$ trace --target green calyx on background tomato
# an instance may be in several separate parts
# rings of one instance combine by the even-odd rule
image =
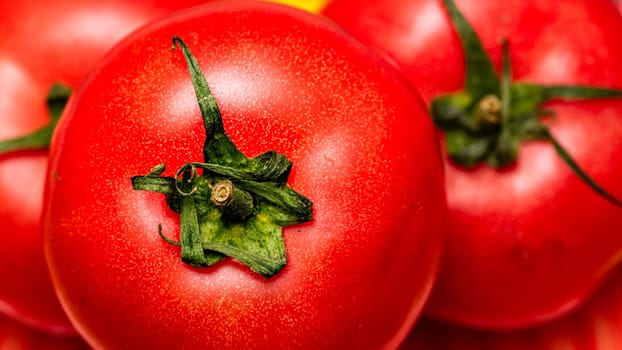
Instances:
[[[179,37],[173,37],[173,48],[181,47],[189,69],[206,132],[206,139],[203,147],[204,163],[187,163],[178,170],[175,178],[159,176],[165,171],[165,165],[157,165],[147,176],[136,176],[131,179],[134,190],[146,190],[165,194],[170,208],[181,214],[181,260],[195,267],[213,266],[225,256],[234,258],[266,277],[272,277],[286,265],[287,260],[281,227],[297,224],[311,220],[312,202],[287,186],[287,181],[292,165],[285,155],[270,151],[249,159],[240,152],[224,130],[221,113],[196,60],[184,42]],[[201,169],[203,173],[199,175],[196,169]]]
[[[483,162],[476,166],[464,166],[451,159],[443,142],[448,207],[446,248],[440,273],[424,312],[429,317],[446,322],[484,329],[509,330],[530,327],[565,315],[581,305],[620,262],[620,208],[589,187],[564,161],[550,141],[538,139],[521,143],[516,162],[497,168]],[[493,65],[500,85],[502,73],[502,42],[509,38],[513,81],[547,86],[568,85],[600,86],[620,89],[622,85],[622,49],[616,41],[616,33],[622,31],[622,22],[609,1],[574,0],[561,6],[554,0],[497,2],[453,0],[472,26]],[[464,48],[442,0],[333,0],[322,13],[341,24],[362,41],[395,64],[430,105],[433,98],[463,90],[467,73]],[[556,118],[544,117],[539,119],[586,173],[617,198],[622,198],[622,188],[619,179],[622,169],[622,99],[570,100],[554,98],[536,107],[556,112]]]
[[[56,83],[49,89],[46,102],[50,118],[50,122],[46,125],[26,135],[6,140],[0,141],[0,154],[3,154],[15,151],[24,150],[31,150],[48,148],[51,140],[52,134],[59,120],[65,106],[71,94],[71,88],[61,83]]]
[[[465,82],[463,90],[456,93],[440,96],[433,100],[430,108],[435,124],[444,131],[446,150],[451,159],[461,165],[470,167],[485,162],[495,168],[504,167],[516,161],[521,142],[529,140],[540,139],[551,142],[556,152],[573,171],[578,176],[596,192],[617,206],[622,206],[622,202],[604,189],[587,174],[548,130],[544,117],[554,117],[554,112],[541,108],[544,103],[555,99],[568,100],[622,97],[622,90],[575,85],[553,85],[549,86],[511,81],[511,66],[509,55],[509,44],[507,40],[503,42],[503,59],[501,77],[497,75],[493,64],[483,47],[476,33],[452,0],[443,0],[462,45],[465,54],[466,72]]]

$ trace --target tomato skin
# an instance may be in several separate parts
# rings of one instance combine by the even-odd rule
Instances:
[[[516,164],[500,170],[484,166],[466,169],[446,159],[446,177],[449,212],[448,247],[438,281],[426,310],[428,316],[475,327],[502,329],[520,328],[558,317],[581,304],[619,262],[622,243],[618,228],[622,219],[621,210],[600,197],[586,186],[557,155],[549,142],[530,142],[524,144]],[[514,80],[544,84],[579,84],[622,88],[622,47],[615,43],[617,33],[622,30],[622,22],[609,1],[575,1],[566,1],[562,7],[555,1],[455,2],[475,29],[492,60],[500,67],[501,41],[508,37]],[[326,7],[323,14],[338,22],[360,39],[395,62],[429,103],[437,94],[454,92],[462,87],[465,74],[462,49],[440,1],[359,1],[335,0]],[[622,184],[617,180],[622,172],[622,102],[618,100],[585,102],[556,102],[546,105],[558,115],[550,124],[551,131],[587,173],[617,197],[622,197]]]
[[[32,132],[50,121],[45,102],[47,92],[53,84],[59,82],[75,87],[100,57],[116,42],[129,32],[148,21],[164,15],[173,10],[205,2],[197,0],[167,1],[158,0],[135,2],[116,0],[97,1],[65,0],[53,1],[29,0],[25,1],[0,1],[0,92],[0,140],[21,136]],[[44,180],[48,160],[46,151],[11,153],[0,157],[0,223],[3,243],[0,247],[0,311],[39,329],[55,333],[75,333],[57,300],[50,281],[44,259],[40,218],[42,210]],[[15,185],[17,176],[26,185]]]
[[[2,316],[0,319],[0,350],[87,350],[91,348],[79,337],[73,337],[57,336],[47,333],[39,332],[16,321],[7,317]]]
[[[552,350],[556,349],[575,350],[608,350],[622,348],[622,302],[620,298],[622,291],[622,270],[618,270],[611,277],[585,304],[570,314],[560,319],[535,327],[520,331],[510,332],[490,332],[473,330],[428,320],[423,320],[416,326],[400,349],[432,350],[436,349],[451,350],[466,350],[470,349],[487,350]]]
[[[60,299],[79,332],[96,348],[345,348],[396,348],[421,310],[434,280],[442,244],[445,206],[441,155],[424,105],[398,72],[330,22],[300,10],[264,3],[220,3],[185,11],[133,34],[100,63],[69,105],[52,142],[45,220],[45,252]],[[276,276],[268,281],[230,258],[211,268],[195,269],[181,263],[179,248],[166,243],[157,234],[159,222],[165,235],[175,238],[179,231],[179,216],[169,210],[161,194],[132,190],[130,177],[148,172],[154,164],[166,163],[169,175],[188,161],[201,160],[205,133],[182,53],[170,50],[172,35],[182,37],[198,60],[223,115],[225,130],[243,153],[251,157],[271,149],[284,154],[294,163],[288,184],[313,201],[314,221],[283,229],[289,264]]]

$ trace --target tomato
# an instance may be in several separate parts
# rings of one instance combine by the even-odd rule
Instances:
[[[79,331],[94,348],[358,348],[393,348],[403,339],[422,308],[436,274],[443,239],[445,204],[441,154],[424,103],[396,70],[327,19],[293,8],[265,3],[213,3],[174,15],[134,33],[109,53],[71,99],[55,133],[52,144],[44,224],[46,256],[61,302]],[[204,171],[241,175],[229,181],[246,191],[257,210],[238,210],[252,215],[236,217],[204,201],[230,191],[197,175]],[[173,35],[185,41],[213,93],[197,99],[181,49],[170,50]],[[312,221],[280,228],[272,224],[290,220],[289,199],[300,200],[299,193],[312,202]],[[225,253],[223,248],[256,238],[260,225],[273,225],[268,235],[256,239],[263,254],[248,253],[242,246]],[[268,271],[247,262],[280,262],[285,257],[287,264]],[[267,188],[284,196],[272,200],[256,189]],[[133,189],[138,181],[144,181],[158,193]],[[232,231],[217,237],[208,236],[220,228]],[[209,119],[201,112],[218,104],[218,114],[210,109]],[[240,162],[250,167],[234,170]]]
[[[622,237],[619,233],[622,219],[619,199],[622,195],[622,184],[618,179],[622,172],[622,101],[613,98],[573,101],[556,98],[534,104],[527,100],[528,114],[518,116],[526,95],[543,86],[591,86],[618,89],[622,87],[622,47],[617,41],[617,35],[622,29],[622,22],[610,1],[566,1],[562,6],[556,1],[457,1],[457,7],[472,27],[484,50],[475,63],[489,60],[483,71],[467,70],[467,55],[444,3],[434,0],[410,1],[360,1],[334,0],[323,12],[396,64],[431,105],[433,115],[439,102],[465,103],[464,107],[444,110],[466,120],[446,120],[447,124],[472,122],[476,111],[473,98],[481,95],[464,93],[471,86],[485,84],[477,76],[492,76],[500,81],[493,82],[498,106],[496,123],[487,129],[439,131],[444,142],[447,193],[449,209],[448,247],[438,281],[425,312],[431,317],[475,327],[505,329],[524,327],[558,317],[580,305],[619,262],[622,255]],[[498,163],[499,167],[478,163],[462,165],[455,159],[470,152],[489,151],[508,139],[500,133],[501,125],[507,130],[507,115],[526,132],[535,132],[540,139],[522,143],[512,139],[503,144],[512,157],[477,159]],[[562,156],[561,147],[593,182],[582,179]],[[510,99],[506,108],[498,101],[503,92]],[[472,141],[483,134],[487,137],[486,144]],[[596,186],[608,193],[609,199],[597,191]],[[521,97],[519,86],[526,89]],[[552,118],[538,119],[552,114]]]
[[[2,316],[0,319],[0,350],[86,350],[90,347],[81,338],[75,337],[69,337],[57,336],[46,333],[39,332],[30,328],[7,317]]]
[[[552,350],[556,349],[579,350],[608,350],[622,348],[622,300],[619,296],[622,292],[622,270],[619,270],[590,298],[586,304],[563,318],[543,325],[525,330],[512,332],[489,332],[472,330],[428,320],[419,322],[400,349],[434,350],[432,349],[455,350],[477,349],[482,350]]]
[[[173,10],[204,2],[199,0],[130,2],[119,0],[91,1],[69,0],[53,1],[29,0],[25,1],[0,1],[0,97],[0,140],[12,139],[32,132],[48,123],[50,118],[46,109],[46,95],[54,83],[61,83],[74,87],[101,56],[119,39],[147,21],[163,15]],[[5,153],[0,156],[0,222],[3,243],[0,248],[0,312],[14,317],[28,324],[50,332],[61,333],[74,332],[57,300],[50,281],[44,259],[40,218],[42,209],[44,178],[48,160],[46,149]],[[16,178],[24,181],[24,186],[16,186]]]

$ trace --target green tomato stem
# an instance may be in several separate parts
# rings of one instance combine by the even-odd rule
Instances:
[[[71,94],[71,89],[64,85],[56,83],[50,89],[46,101],[50,119],[49,123],[29,134],[6,140],[0,141],[0,155],[12,152],[28,150],[45,149],[49,147],[53,132],[59,120],[63,110]]]

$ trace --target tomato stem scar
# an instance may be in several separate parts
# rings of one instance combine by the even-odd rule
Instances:
[[[223,215],[227,218],[235,222],[241,222],[246,220],[251,214],[254,208],[252,196],[248,192],[238,188],[229,180],[225,179],[217,182],[211,187],[211,194],[210,199],[213,205],[223,209]]]

